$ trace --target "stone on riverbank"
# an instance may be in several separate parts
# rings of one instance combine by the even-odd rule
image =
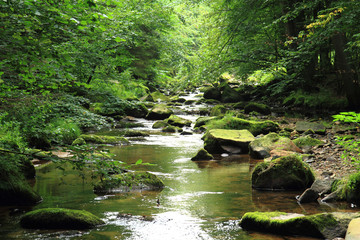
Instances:
[[[324,239],[333,239],[337,237],[344,237],[348,225],[351,220],[360,215],[357,213],[324,213],[306,216],[299,214],[294,214],[279,212],[248,212],[243,216],[240,224],[243,229],[276,234],[281,235],[295,235],[306,236]]]
[[[208,88],[204,91],[203,97],[206,99],[211,99],[220,100],[221,98],[221,92],[218,88],[212,87]]]
[[[96,216],[84,210],[76,210],[60,208],[46,208],[33,211],[27,213],[22,217],[20,221],[20,225],[24,228],[39,229],[87,229],[92,228],[98,225],[105,224],[102,220]]]
[[[214,158],[214,157],[204,149],[200,149],[196,155],[192,158],[190,159],[193,161],[209,160],[215,159]]]
[[[160,190],[165,186],[161,179],[155,175],[151,173],[147,172],[128,172],[123,174],[113,175],[98,182],[94,187],[94,192],[98,194],[103,194],[121,192],[126,192],[134,190]]]
[[[293,140],[294,144],[298,147],[301,148],[306,147],[310,147],[317,146],[322,144],[324,143],[320,140],[313,138],[312,138],[309,136],[303,136],[305,137],[300,137],[296,139]]]
[[[217,105],[213,107],[210,111],[210,116],[222,116],[227,112],[227,108],[223,105]]]
[[[207,132],[203,137],[204,143],[204,149],[211,153],[221,153],[225,152],[234,153],[247,153],[249,144],[251,141],[255,140],[254,136],[247,130],[239,130],[217,129],[212,129]]]
[[[212,117],[199,117],[196,121],[194,127],[195,128],[202,126],[213,120],[216,120],[222,118],[220,117],[221,118],[214,116],[210,116]]]
[[[223,90],[221,96],[221,102],[228,103],[233,103],[238,102],[243,100],[242,96],[234,89],[232,88],[227,84],[223,87]]]
[[[146,119],[151,120],[163,120],[169,117],[173,114],[173,111],[171,109],[167,108],[167,106],[163,104],[160,104],[156,105],[151,109],[146,117]]]
[[[326,197],[321,201],[327,202],[333,200],[337,200],[346,201],[350,203],[359,204],[360,204],[360,172],[356,172],[358,173],[351,174],[351,175],[340,180],[335,181],[332,188],[332,193]]]
[[[325,194],[329,193],[331,191],[331,187],[334,181],[335,180],[329,179],[318,179],[314,181],[314,182],[311,186],[311,187],[305,190],[298,198],[298,202],[301,203],[317,202],[318,198]]]
[[[175,115],[171,115],[170,117],[165,120],[165,122],[173,126],[179,127],[181,128],[185,126],[190,127],[192,122],[190,120],[186,119],[180,117]]]
[[[75,139],[72,145],[82,145],[91,143],[94,144],[128,144],[129,142],[126,138],[122,137],[114,136],[107,136],[103,135],[103,136],[91,134],[88,135],[84,134],[82,135],[80,135],[79,138]]]
[[[301,153],[302,151],[288,138],[279,136],[278,134],[274,133],[270,133],[265,136],[257,139],[256,139],[249,144],[249,151],[250,155],[254,158],[261,159],[267,158],[271,156],[271,151],[274,150],[282,150],[290,152],[296,152]]]
[[[295,154],[292,155],[278,158],[269,162],[264,162],[257,164],[252,174],[252,187],[256,189],[267,190],[295,190],[304,189],[310,186],[314,182],[315,178],[313,173],[308,165],[302,161],[302,157]]]
[[[310,129],[314,131],[315,133],[320,134],[325,134],[326,128],[323,124],[314,122],[299,121],[297,122],[296,123],[296,131],[300,133],[304,132]]]
[[[226,116],[222,118],[223,119],[210,121],[208,125],[206,126],[210,129],[233,129],[240,130],[244,129],[248,130],[255,136],[259,135],[260,134],[267,134],[270,132],[276,132],[280,130],[280,128],[278,124],[272,121],[266,120],[268,121],[252,121],[230,116]]]

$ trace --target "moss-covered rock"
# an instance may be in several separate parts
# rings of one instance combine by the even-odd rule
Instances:
[[[218,88],[212,87],[208,88],[204,91],[203,97],[206,99],[211,99],[220,100],[221,98],[221,92]]]
[[[207,132],[203,137],[204,143],[204,149],[211,153],[221,153],[225,152],[236,153],[247,153],[248,149],[249,143],[255,139],[253,135],[247,130],[238,130],[216,129],[212,129]]]
[[[154,101],[160,101],[165,102],[170,101],[170,97],[169,97],[158,91],[154,92],[152,92],[151,95]]]
[[[27,213],[22,217],[20,221],[20,225],[24,228],[41,229],[87,229],[95,227],[104,223],[101,219],[87,211],[83,210],[76,210],[60,208],[46,208],[32,211]]]
[[[239,93],[234,89],[232,88],[227,84],[225,86],[224,84],[223,90],[221,96],[221,102],[228,103],[233,103],[238,102],[243,100],[243,99]]]
[[[152,126],[152,128],[156,129],[163,128],[168,126],[170,125],[166,122],[162,120],[158,120],[160,121],[156,121]]]
[[[360,204],[360,172],[359,172],[352,174],[340,180],[334,182],[332,189],[332,193],[334,201],[335,200],[340,200],[350,202],[348,203]],[[327,199],[324,200],[327,201]]]
[[[213,107],[210,112],[210,116],[219,116],[223,115],[227,112],[227,108],[223,105],[217,105]]]
[[[209,117],[199,117],[196,121],[194,127],[195,128],[202,126],[213,120],[221,119],[221,117],[213,116]]]
[[[33,190],[25,178],[25,174],[22,170],[17,163],[22,161],[22,158],[26,158],[24,156],[20,156],[12,154],[2,154],[0,157],[0,205],[33,205],[41,201],[41,197]]]
[[[85,138],[79,137],[72,142],[72,146],[79,146],[87,144],[85,143],[87,142],[83,139]]]
[[[281,235],[293,235],[306,236],[324,239],[333,239],[337,237],[345,237],[346,228],[351,218],[355,218],[356,214],[326,213],[305,216],[301,214],[293,214],[281,212],[249,212],[243,215],[240,225],[243,229],[276,234]],[[348,217],[344,217],[343,215],[348,215]]]
[[[276,132],[280,130],[280,128],[278,124],[272,121],[255,121],[247,120],[240,118],[230,116],[226,116],[222,118],[223,119],[210,121],[207,125],[208,129],[235,129],[239,130],[246,129],[250,131],[254,136],[261,134],[267,134],[270,132]]]
[[[146,119],[153,120],[163,120],[169,117],[173,114],[173,111],[170,109],[166,107],[168,106],[161,104],[157,104],[159,105],[156,105],[151,109],[146,117]]]
[[[136,117],[144,117],[147,115],[148,111],[146,107],[143,103],[124,100],[117,100],[115,101],[102,103],[96,102],[98,103],[92,103],[90,106],[90,110],[95,113],[100,115],[113,117],[116,116],[121,116],[126,115]]]
[[[128,130],[124,132],[124,136],[127,137],[145,137],[150,135],[146,132],[137,130]]]
[[[94,187],[94,193],[106,193],[123,192],[127,192],[133,190],[160,190],[165,186],[161,179],[155,175],[151,173],[147,172],[128,172],[123,174],[113,175],[98,182]]]
[[[306,147],[307,146],[311,147],[313,146],[317,146],[322,144],[324,143],[320,140],[312,138],[309,136],[303,136],[305,137],[300,137],[296,139],[293,140],[294,144],[300,148]]]
[[[314,175],[308,164],[302,161],[302,157],[295,154],[293,155],[278,158],[269,162],[265,162],[257,164],[252,174],[252,184],[253,188],[265,190],[298,190],[307,188],[311,186],[315,179]]]
[[[300,133],[302,133],[310,129],[311,130],[318,134],[325,134],[326,128],[323,124],[315,122],[298,121],[297,123],[296,121],[296,131]]]
[[[265,136],[257,139],[256,139],[249,144],[249,151],[250,155],[254,158],[261,159],[266,158],[271,156],[271,151],[274,150],[282,150],[292,152],[303,152],[288,138],[279,136],[278,134],[274,133],[270,133]]]
[[[83,143],[83,142],[80,138],[82,138],[85,142],[86,144],[90,143],[95,144],[128,144],[129,142],[126,138],[117,136],[106,136],[104,135],[102,136],[91,134],[88,135],[84,134],[82,135],[77,139],[73,141],[76,143]]]
[[[200,149],[196,155],[192,158],[190,159],[193,161],[209,160],[215,159],[214,158],[214,157],[204,149]]]
[[[255,112],[266,115],[270,114],[271,112],[270,107],[265,104],[258,103],[254,102],[249,102],[244,108],[244,112],[248,114],[248,113],[253,112]]]
[[[171,125],[173,126],[182,127],[186,126],[190,127],[192,122],[191,121],[180,117],[175,115],[171,115],[170,117],[165,120],[165,122],[166,122]]]
[[[179,132],[182,132],[183,130],[182,128],[170,125],[167,126],[161,129],[163,130],[160,131],[164,132],[171,133]]]

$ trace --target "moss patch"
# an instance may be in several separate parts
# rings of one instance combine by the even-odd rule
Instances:
[[[301,156],[295,154],[293,155],[278,158],[269,162],[265,162],[257,164],[252,174],[252,184],[253,188],[261,189],[266,190],[291,190],[304,189],[311,186],[310,185],[314,182],[315,178],[313,173],[308,164],[304,163]]]
[[[317,139],[312,138],[309,136],[303,136],[305,137],[300,137],[294,140],[293,141],[295,145],[301,148],[308,146],[317,146],[323,144],[323,142]]]
[[[168,108],[167,107],[167,106],[163,104],[159,104],[157,105],[156,105],[151,109],[146,117],[146,119],[153,120],[161,120],[165,119],[169,117],[173,114],[173,111]]]
[[[94,186],[94,193],[99,193],[126,192],[132,190],[140,190],[138,189],[147,190],[158,190],[164,188],[164,184],[162,180],[155,175],[148,172],[130,172],[122,174],[113,175],[106,178],[99,182]]]
[[[171,125],[173,126],[182,127],[186,126],[190,127],[192,122],[191,121],[180,117],[175,115],[171,115],[170,117],[165,120],[165,122],[166,122]]]
[[[104,223],[101,219],[94,215],[86,211],[82,210],[75,210],[59,208],[46,208],[33,211],[27,213],[22,217],[20,222],[21,226],[25,228],[46,229],[88,229]]]
[[[243,216],[240,224],[243,229],[248,230],[252,230],[271,233],[282,235],[294,235],[307,236],[319,238],[326,238],[327,233],[326,232],[327,228],[334,228],[338,223],[332,214],[325,213],[312,215],[308,216],[302,216],[280,212],[248,212]]]
[[[271,112],[270,108],[267,105],[259,103],[252,102],[248,104],[244,107],[244,112],[246,113],[255,112],[266,115],[270,114]]]
[[[213,107],[210,112],[210,116],[220,116],[225,114],[227,110],[227,108],[223,105],[217,105]]]
[[[266,134],[270,132],[276,132],[280,130],[280,128],[278,124],[272,121],[255,121],[247,120],[227,115],[227,116],[223,117],[222,119],[218,120],[211,121],[207,124],[206,125],[208,129],[235,129],[239,130],[246,129],[248,130],[255,136],[259,134]]]
[[[192,158],[190,159],[193,161],[209,160],[215,159],[214,158],[214,157],[204,149],[200,149],[196,155]]]

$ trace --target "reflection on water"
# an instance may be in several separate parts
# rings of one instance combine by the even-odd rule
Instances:
[[[155,166],[136,166],[135,169],[151,171],[162,178],[167,187],[161,191],[139,191],[110,195],[98,196],[93,193],[92,189],[91,180],[83,180],[70,168],[66,171],[66,175],[53,164],[39,171],[37,177],[37,181],[34,187],[45,200],[34,209],[49,207],[62,207],[76,209],[85,209],[104,219],[106,224],[95,229],[86,231],[45,231],[21,229],[18,225],[19,218],[26,209],[10,210],[6,209],[0,210],[0,235],[8,239],[161,239],[284,239],[278,236],[260,234],[243,231],[239,226],[239,220],[244,213],[250,211],[282,211],[308,214],[335,210],[329,206],[316,204],[298,205],[294,197],[300,192],[263,192],[252,190],[250,180],[250,173],[256,162],[247,155],[232,155],[225,158],[214,156],[219,160],[211,161],[193,162],[189,159],[202,147],[201,135],[182,136],[176,133],[164,136],[154,135],[147,137],[145,142],[137,141],[133,145],[112,147],[109,150],[116,155],[117,159],[130,164],[140,159]],[[348,209],[348,205],[344,204],[336,207],[343,209]],[[309,239],[310,238],[290,238],[285,239]]]

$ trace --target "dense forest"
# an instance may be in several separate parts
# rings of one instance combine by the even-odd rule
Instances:
[[[93,179],[109,175],[109,169],[122,173],[125,169],[114,170],[120,163],[113,161],[105,161],[93,145],[78,145],[73,142],[85,133],[122,126],[128,128],[132,124],[124,121],[130,116],[137,118],[148,117],[148,108],[154,107],[155,95],[164,100],[200,89],[209,104],[232,104],[230,108],[242,107],[240,114],[256,113],[243,109],[249,102],[266,103],[277,115],[327,119],[353,128],[351,134],[337,138],[338,144],[343,146],[342,153],[358,170],[359,154],[358,126],[360,115],[356,113],[360,108],[360,2],[355,0],[264,0],[80,0],[1,0],[0,6],[0,201],[2,205],[18,202],[26,195],[29,203],[39,202],[40,197],[35,193],[10,193],[22,188],[31,188],[24,180],[35,176],[30,160],[36,158],[58,162],[70,162],[81,172],[92,158],[97,163],[90,168],[95,169]],[[56,149],[73,153],[73,158],[63,158],[51,154]],[[226,119],[238,113],[224,111]],[[140,159],[137,164],[144,164]],[[119,142],[127,140],[118,138]]]

